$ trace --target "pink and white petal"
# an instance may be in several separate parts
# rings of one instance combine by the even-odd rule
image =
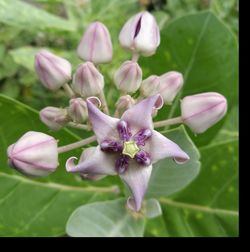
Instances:
[[[136,162],[130,162],[129,167],[129,168],[124,174],[120,174],[120,178],[124,181],[129,188],[133,196],[133,197],[128,199],[128,207],[133,208],[133,210],[138,212],[140,210],[143,200],[145,193],[147,190],[150,177],[152,169],[152,166],[148,166],[146,167],[138,165]]]
[[[133,125],[133,128],[139,129],[146,128],[153,129],[152,117],[152,113],[153,109],[157,108],[161,102],[162,99],[159,93],[158,95],[151,96],[141,101],[126,111],[124,113],[121,118],[121,120],[125,120],[126,121],[131,125]]]
[[[66,170],[69,172],[86,174],[97,175],[113,175],[117,174],[115,170],[115,162],[117,155],[113,154],[106,154],[105,152],[101,151],[99,146],[95,147],[88,148],[84,154],[84,158],[81,157],[81,162],[80,160],[79,164],[75,165],[74,161],[78,158],[72,157],[67,160],[66,165]]]
[[[108,138],[112,138],[116,139],[118,138],[118,134],[116,128],[119,119],[111,117],[107,115],[102,112],[88,99],[87,100],[88,115],[92,125],[93,131],[94,131],[97,138],[97,141],[100,143],[104,140]]]
[[[154,130],[153,129],[152,137],[147,140],[147,144],[145,149],[149,154],[153,163],[157,162],[159,160],[166,158],[172,158],[179,164],[184,163],[190,159],[186,152],[185,152],[175,143],[164,136],[158,132]]]

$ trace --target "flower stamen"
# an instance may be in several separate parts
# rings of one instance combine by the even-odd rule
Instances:
[[[134,158],[138,151],[140,150],[135,141],[127,141],[125,142],[124,142],[122,154],[126,155],[132,158]]]

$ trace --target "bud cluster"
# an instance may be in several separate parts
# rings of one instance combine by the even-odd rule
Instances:
[[[68,60],[55,55],[47,50],[42,50],[35,55],[35,70],[42,84],[49,90],[54,91],[64,88],[69,97],[68,104],[60,108],[50,106],[43,108],[40,112],[40,120],[52,130],[59,130],[66,126],[90,130],[91,126],[88,116],[88,110],[87,101],[102,109],[107,115],[109,112],[104,93],[105,80],[99,69],[99,64],[111,63],[113,55],[111,36],[106,26],[100,22],[93,22],[87,27],[77,48],[77,54],[84,62],[77,67],[76,72],[72,75],[72,67]],[[179,93],[184,84],[184,79],[182,73],[175,71],[169,71],[159,76],[153,75],[143,79],[143,73],[138,61],[140,56],[147,57],[153,55],[160,43],[160,31],[154,16],[146,11],[142,11],[129,19],[123,26],[119,35],[119,42],[122,47],[131,53],[131,59],[124,61],[113,75],[114,84],[121,94],[117,101],[113,103],[114,116],[119,118],[125,111],[133,106],[142,99],[153,95],[160,94],[152,110],[152,116],[156,115],[158,110],[165,104],[170,106],[176,97],[180,97]],[[54,171],[58,165],[58,154],[57,141],[51,136],[38,132],[30,131],[25,134],[15,143],[9,146],[8,151],[9,164],[24,174],[32,176],[44,176]],[[159,127],[174,123],[184,123],[195,133],[202,133],[221,119],[227,111],[227,102],[225,97],[217,93],[209,92],[185,97],[180,101],[181,113],[180,117],[157,122]],[[85,178],[90,178],[89,174],[80,174]],[[80,158],[87,159],[86,154]],[[95,176],[91,179],[97,179],[99,175]]]

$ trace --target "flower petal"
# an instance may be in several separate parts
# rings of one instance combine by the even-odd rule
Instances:
[[[93,131],[94,131],[97,138],[97,141],[100,143],[108,138],[108,139],[112,139],[112,137],[115,139],[119,139],[118,137],[118,133],[116,129],[117,124],[119,120],[119,119],[111,117],[107,115],[102,112],[88,99],[87,100],[87,105],[89,118],[92,124]]]
[[[145,193],[147,189],[152,169],[152,166],[148,166],[146,167],[139,165],[135,162],[130,162],[129,167],[129,168],[125,173],[120,175],[121,179],[125,182],[131,191],[133,195],[133,198],[129,198],[128,203],[128,207],[133,208],[133,210],[138,211],[140,210],[144,196]],[[134,202],[134,204],[131,203]]]
[[[152,136],[148,139],[146,143],[147,143],[146,150],[149,154],[153,163],[157,162],[157,161],[162,159],[171,157],[172,158],[178,163],[184,163],[189,160],[189,156],[175,143],[164,136],[158,132],[154,130]]]
[[[101,151],[99,146],[95,147],[91,147],[85,150],[82,155],[80,159],[79,165],[75,165],[73,161],[77,159],[76,157],[72,157],[67,160],[66,165],[66,170],[69,172],[78,172],[83,174],[100,175],[113,175],[117,174],[114,168],[115,166],[115,162],[117,155],[113,154],[106,154],[102,151]]]
[[[161,99],[161,97],[158,93],[157,95],[151,96],[143,100],[126,111],[124,113],[121,118],[121,120],[125,120],[126,121],[136,129],[139,130],[143,128],[146,128],[153,129],[152,117],[151,115],[154,108],[159,106],[159,99]]]

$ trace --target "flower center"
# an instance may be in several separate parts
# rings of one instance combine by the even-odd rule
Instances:
[[[122,154],[126,155],[132,158],[136,157],[135,156],[139,151],[140,150],[135,141],[125,141],[123,145],[123,147]]]
[[[139,165],[144,166],[149,166],[151,163],[151,159],[149,153],[140,148],[145,145],[146,141],[152,136],[152,130],[143,128],[133,135],[127,122],[122,120],[117,123],[117,130],[119,135],[119,139],[107,139],[103,141],[100,145],[101,150],[108,153],[115,153],[119,154],[115,163],[115,170],[120,174],[124,174],[129,167],[129,160],[134,159]]]

